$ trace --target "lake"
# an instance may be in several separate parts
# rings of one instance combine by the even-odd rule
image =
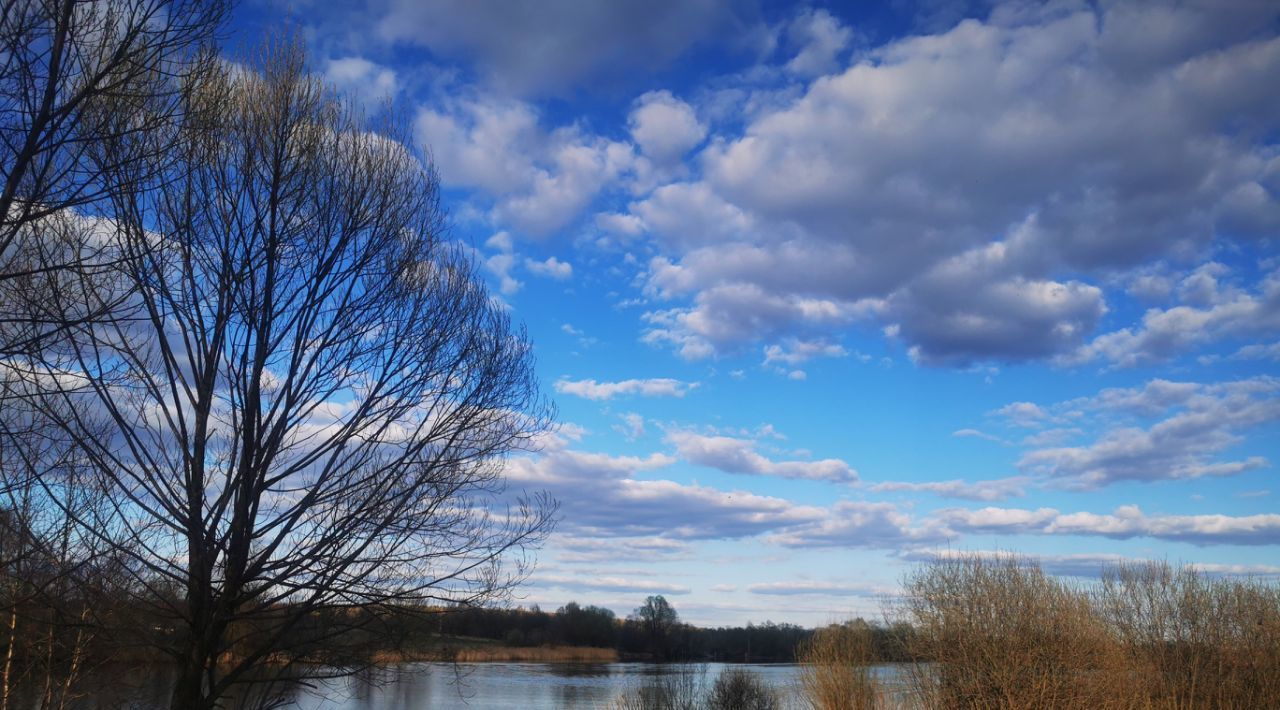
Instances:
[[[614,700],[629,689],[658,684],[679,674],[709,690],[716,677],[726,668],[738,667],[750,670],[776,690],[785,708],[801,707],[797,692],[800,666],[792,664],[658,664],[624,663],[601,664],[488,662],[467,664],[429,663],[404,664],[372,676],[324,681],[312,690],[296,690],[291,696],[301,710],[377,710],[518,708],[522,710],[580,710],[609,708]],[[135,678],[131,690],[123,694],[118,687],[106,687],[107,678],[96,679],[104,685],[75,705],[79,708],[128,707],[149,710],[165,707],[171,678],[164,672]],[[876,675],[892,684],[899,670],[894,665],[875,666]]]

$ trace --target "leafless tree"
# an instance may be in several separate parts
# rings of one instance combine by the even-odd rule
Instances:
[[[0,0],[0,209],[0,285],[51,270],[98,268],[92,229],[69,242],[65,223],[58,228],[61,239],[47,242],[48,219],[73,208],[92,216],[98,203],[116,187],[111,183],[120,169],[158,164],[172,147],[157,138],[173,135],[164,129],[179,105],[181,77],[205,69],[213,57],[202,53],[226,12],[225,0]],[[57,327],[37,301],[24,303],[13,300],[14,293],[0,293],[0,355],[31,346],[42,333]],[[105,141],[118,147],[108,154],[99,149]]]
[[[550,530],[555,504],[540,494],[510,498],[503,489],[502,457],[547,428],[552,413],[538,390],[528,341],[484,288],[468,255],[444,235],[436,175],[408,145],[404,121],[391,117],[372,125],[306,72],[302,48],[282,42],[238,63],[224,63],[185,87],[170,155],[127,161],[133,137],[101,142],[117,229],[108,247],[121,294],[109,317],[76,320],[53,344],[11,362],[9,375],[33,415],[65,436],[110,503],[107,512],[73,516],[76,524],[133,557],[141,592],[176,631],[165,647],[179,666],[173,708],[210,708],[234,687],[311,663],[341,672],[357,662],[345,652],[359,646],[389,614],[499,598],[524,576],[525,552]],[[60,308],[92,309],[104,288],[64,289]]]

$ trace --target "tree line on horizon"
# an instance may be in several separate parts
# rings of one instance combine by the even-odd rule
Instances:
[[[482,638],[517,647],[573,645],[615,649],[623,659],[663,661],[770,662],[796,662],[803,646],[815,633],[814,629],[788,623],[749,623],[743,626],[702,627],[682,622],[677,612],[662,595],[653,595],[626,617],[621,619],[610,609],[571,601],[550,613],[539,608],[466,608],[447,613],[423,627],[424,638],[428,630],[444,636]],[[910,632],[903,627],[891,627],[872,624],[876,662],[907,661],[901,639]]]

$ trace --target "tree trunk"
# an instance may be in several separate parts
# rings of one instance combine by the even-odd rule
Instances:
[[[193,640],[190,650],[178,670],[178,676],[171,699],[170,706],[173,710],[201,710],[208,706],[203,682],[205,669],[203,653],[197,642]]]

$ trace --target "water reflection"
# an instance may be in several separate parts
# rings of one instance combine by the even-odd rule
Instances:
[[[696,682],[707,690],[727,665],[681,666],[677,664],[599,663],[568,664],[510,663],[458,664],[422,663],[408,664],[348,678],[309,681],[310,687],[294,687],[284,694],[291,705],[305,710],[395,710],[423,708],[472,709],[517,707],[521,710],[593,710],[609,707],[623,691],[654,685],[670,674],[697,674]],[[103,669],[89,679],[90,686],[73,707],[78,710],[125,707],[147,710],[165,709],[173,679],[171,668],[159,667],[142,671],[122,672],[118,669]],[[797,691],[798,666],[782,665],[743,665],[776,690],[784,707],[800,707]],[[876,669],[883,680],[889,680],[897,671],[891,665]],[[21,701],[13,707],[35,707]]]

